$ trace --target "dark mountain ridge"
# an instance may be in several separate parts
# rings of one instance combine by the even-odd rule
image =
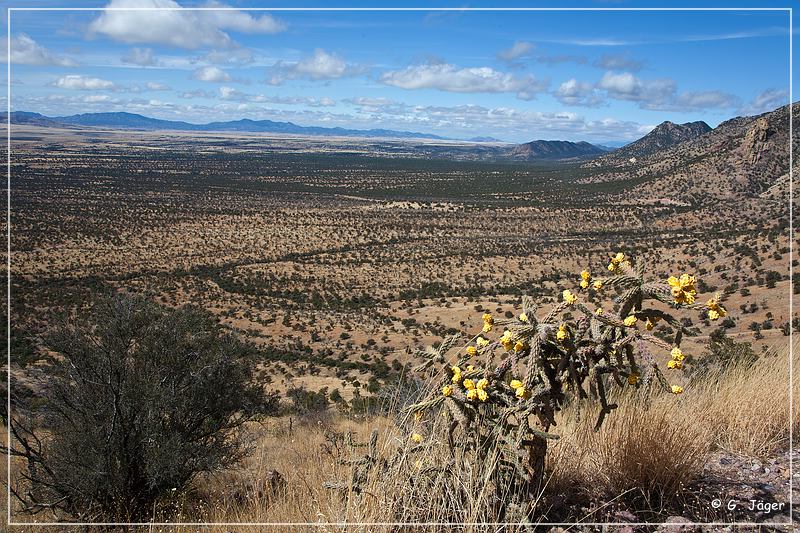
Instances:
[[[582,164],[584,168],[595,169],[588,181],[612,181],[645,180],[642,184],[629,194],[631,198],[637,197],[691,203],[736,199],[768,198],[777,199],[779,204],[788,198],[789,174],[789,144],[790,116],[793,131],[800,131],[800,103],[795,103],[790,107],[786,105],[760,115],[734,118],[721,123],[710,131],[699,133],[705,124],[696,129],[694,136],[648,154],[627,158],[626,147]],[[796,150],[800,141],[795,134],[792,143]],[[646,139],[650,134],[632,145]]]
[[[643,137],[633,142],[611,152],[604,159],[610,162],[634,158],[639,159],[673,147],[690,140],[698,138],[713,129],[703,121],[698,121],[681,124],[676,124],[670,121],[664,121]]]
[[[515,159],[530,160],[538,159],[559,160],[590,157],[606,153],[606,150],[584,141],[576,142],[552,140],[538,140],[518,145],[510,150],[509,156]]]

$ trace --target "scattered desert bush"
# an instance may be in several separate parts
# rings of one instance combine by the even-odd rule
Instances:
[[[725,334],[725,329],[716,329],[709,337],[706,352],[699,357],[691,357],[687,360],[691,363],[688,374],[691,380],[711,380],[718,379],[723,374],[735,367],[742,368],[750,367],[757,361],[758,357],[753,350],[751,344],[747,342],[737,342]]]

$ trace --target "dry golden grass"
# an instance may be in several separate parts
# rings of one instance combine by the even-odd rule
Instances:
[[[681,396],[644,392],[617,397],[619,407],[609,416],[599,432],[594,433],[595,413],[573,406],[565,410],[556,431],[562,438],[551,446],[548,458],[548,480],[540,504],[542,512],[553,511],[552,504],[576,499],[586,501],[624,501],[652,519],[685,499],[687,486],[700,475],[708,455],[717,449],[757,457],[784,450],[788,444],[789,360],[786,346],[748,368],[733,368],[720,379],[689,386]],[[256,454],[242,471],[206,481],[199,490],[208,497],[198,520],[220,522],[313,522],[337,531],[335,524],[352,523],[346,530],[365,531],[390,530],[386,527],[354,525],[366,522],[442,522],[458,517],[466,523],[484,521],[489,516],[492,490],[481,476],[482,465],[461,465],[456,483],[434,482],[438,490],[428,490],[431,485],[415,485],[408,480],[419,474],[419,465],[441,464],[445,454],[438,419],[425,428],[428,437],[423,451],[410,455],[407,440],[387,418],[360,422],[337,419],[327,425],[296,426],[293,436],[278,428],[264,432]],[[348,468],[336,465],[332,457],[322,451],[325,428],[356,432],[358,441],[365,442],[372,428],[380,430],[379,449],[386,458],[400,452],[405,458],[387,473],[370,476],[363,496],[349,492],[341,499],[336,492],[322,488],[324,482],[333,479],[348,480]],[[288,483],[285,496],[253,498],[237,503],[229,496],[231,488],[256,484],[270,468],[285,474]],[[570,519],[591,521],[597,518],[590,513]],[[800,429],[800,414],[795,412],[793,426]],[[794,381],[794,395],[800,395],[800,382]],[[236,531],[259,531],[256,526]],[[795,366],[800,362],[799,352],[795,351]],[[191,531],[191,528],[177,528],[173,531]],[[228,531],[224,526],[210,531]]]
[[[388,522],[445,522],[453,519],[469,523],[490,520],[492,489],[481,475],[484,465],[460,465],[456,479],[433,476],[430,483],[414,483],[424,465],[442,464],[447,453],[439,416],[426,422],[424,447],[417,453],[411,452],[408,439],[387,417],[358,422],[336,417],[326,421],[301,423],[295,419],[290,433],[285,417],[251,428],[256,448],[243,468],[198,480],[192,490],[177,497],[175,507],[183,510],[170,521],[233,523],[314,523],[331,532],[343,529],[335,524],[348,523],[347,531],[389,531],[392,527],[357,524]],[[625,501],[643,516],[653,518],[687,497],[686,487],[700,475],[708,455],[716,449],[751,456],[764,456],[785,450],[788,444],[789,360],[786,345],[749,368],[735,367],[718,379],[687,386],[682,396],[647,392],[644,388],[633,394],[621,394],[615,399],[620,406],[609,416],[599,432],[593,432],[595,414],[574,404],[564,411],[555,430],[562,438],[550,446],[547,483],[537,509],[552,516],[553,506],[587,501],[601,514],[604,506],[595,502]],[[360,497],[352,491],[342,493],[322,487],[327,480],[348,481],[350,469],[337,463],[335,454],[325,452],[326,431],[353,432],[355,441],[366,442],[372,429],[379,430],[378,454],[389,460],[397,452],[403,458],[386,472],[371,474]],[[272,494],[262,483],[269,471],[275,469],[286,478],[286,490]],[[196,532],[196,526],[155,527],[157,531]],[[342,448],[341,458],[357,457],[366,450]],[[598,519],[590,512],[585,516],[572,516],[569,521]],[[261,531],[259,526],[237,526],[236,531]],[[216,526],[204,530],[215,532],[231,531],[230,526]],[[796,410],[792,422],[796,431],[800,426],[800,414]],[[800,395],[800,382],[794,380],[794,395]],[[306,530],[304,526],[282,526],[286,530]],[[800,352],[795,350],[795,366],[800,368]],[[431,524],[427,530],[448,530]]]
[[[788,348],[783,348],[764,356],[750,368],[739,366],[729,370],[723,380],[707,380],[688,391],[685,400],[693,418],[705,431],[707,439],[715,446],[730,452],[754,456],[762,456],[774,450],[788,445],[790,385],[795,399],[800,395],[800,384],[795,375],[795,382],[790,384]],[[795,408],[792,424],[796,432],[800,424],[800,412]],[[798,346],[794,348],[794,371],[798,372]]]

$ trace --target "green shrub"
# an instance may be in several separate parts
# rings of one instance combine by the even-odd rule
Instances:
[[[244,456],[247,448],[241,436],[241,425],[275,402],[266,401],[260,387],[252,385],[253,372],[249,348],[219,328],[205,315],[193,310],[168,310],[140,299],[117,297],[96,302],[89,315],[60,326],[44,338],[45,346],[59,354],[51,383],[45,392],[42,408],[26,416],[20,413],[11,420],[11,453],[27,459],[27,465],[9,489],[26,511],[33,513],[51,509],[65,519],[120,521],[149,519],[161,499],[183,489],[198,473],[215,471],[231,466]]]

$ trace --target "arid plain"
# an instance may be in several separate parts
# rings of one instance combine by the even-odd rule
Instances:
[[[790,320],[788,304],[788,189],[778,183],[760,195],[702,198],[703,187],[687,191],[696,198],[663,190],[668,179],[641,178],[643,171],[576,162],[488,162],[451,160],[447,149],[469,150],[474,145],[450,142],[278,136],[240,133],[197,133],[62,129],[15,125],[12,162],[12,290],[14,331],[34,340],[56,311],[79,308],[93,292],[125,290],[152,296],[170,306],[194,304],[214,313],[221,322],[264,350],[263,371],[269,387],[284,392],[290,387],[336,390],[346,399],[366,391],[415,363],[411,351],[439,341],[446,333],[477,331],[484,310],[502,315],[518,312],[522,294],[531,295],[540,306],[553,301],[563,289],[577,290],[582,269],[602,270],[611,255],[620,251],[646,263],[652,274],[662,277],[691,271],[702,281],[702,294],[721,293],[731,314],[724,327],[731,337],[752,342],[758,351],[786,341]],[[689,339],[696,356],[701,355],[706,337]],[[700,312],[693,322],[708,321]]]

